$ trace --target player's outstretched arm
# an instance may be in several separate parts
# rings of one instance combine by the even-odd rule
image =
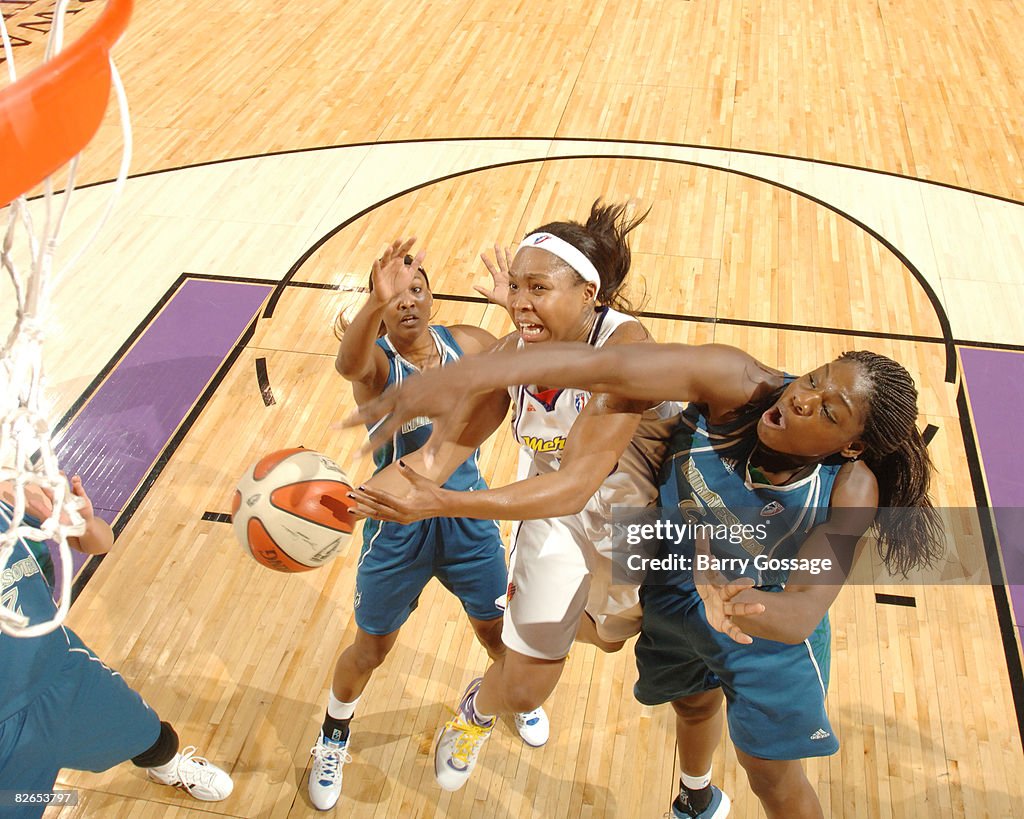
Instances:
[[[749,401],[764,384],[764,374],[772,372],[741,350],[723,345],[639,344],[611,345],[596,349],[585,344],[551,342],[518,351],[498,352],[461,361],[456,365],[425,373],[365,404],[346,421],[346,425],[371,424],[390,414],[380,433],[387,436],[411,418],[423,415],[436,419],[454,411],[453,395],[487,392],[510,385],[536,383],[551,387],[573,387],[647,401],[677,400],[702,402],[714,407],[735,408]]]
[[[95,515],[93,505],[84,488],[80,477],[76,475],[71,478],[71,492],[84,500],[84,505],[79,511],[86,523],[85,533],[76,538],[68,538],[69,545],[87,554],[105,554],[112,548],[114,539],[111,528],[107,522]]]
[[[500,425],[507,414],[509,399],[507,391],[501,390],[467,401],[463,414],[452,419],[449,425],[443,427],[435,422],[433,435],[424,446],[383,469],[350,494],[357,503],[354,513],[404,523],[431,517],[450,516],[439,504],[438,496],[448,494],[456,496],[481,494],[477,493],[450,492],[440,487],[461,464],[471,457],[478,448]]]
[[[463,517],[487,520],[521,520],[557,517],[578,513],[599,488],[606,476],[612,471],[639,425],[640,413],[629,410],[602,410],[597,401],[588,406],[576,421],[567,441],[561,466],[557,471],[536,476],[501,487],[469,492],[445,490],[422,474],[414,459],[418,452],[403,459],[396,467],[407,484],[400,489],[385,487],[374,481],[353,492],[353,497],[358,503],[357,512],[379,519],[406,523],[429,517]]]
[[[396,493],[381,487],[370,486],[354,493],[361,510],[377,518],[405,523],[426,517],[444,516],[483,519],[524,520],[576,514],[582,509],[612,471],[635,433],[647,404],[600,392],[592,397],[573,424],[565,442],[559,470],[500,487],[471,492],[444,491],[426,479],[410,455],[398,468],[410,483],[405,493]],[[640,323],[631,322],[620,327],[609,341],[609,345],[643,341],[649,337]],[[477,420],[475,408],[469,427]]]

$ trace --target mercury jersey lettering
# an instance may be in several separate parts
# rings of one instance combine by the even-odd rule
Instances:
[[[559,435],[550,440],[546,440],[542,438],[530,436],[524,436],[522,442],[524,446],[535,452],[561,452],[564,448],[566,440],[564,436]]]

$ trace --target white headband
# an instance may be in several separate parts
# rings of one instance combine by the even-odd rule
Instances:
[[[568,264],[583,277],[583,279],[596,285],[600,288],[601,284],[600,275],[593,264],[579,249],[555,235],[544,232],[529,234],[520,245],[518,249],[525,247],[538,247],[556,256]]]

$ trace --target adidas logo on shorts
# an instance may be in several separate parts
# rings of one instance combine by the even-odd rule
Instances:
[[[808,739],[815,740],[820,740],[825,739],[831,736],[831,734],[823,729],[817,729]]]

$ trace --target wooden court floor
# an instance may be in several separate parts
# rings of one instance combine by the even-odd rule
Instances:
[[[295,577],[273,574],[243,556],[226,521],[232,488],[244,468],[267,451],[300,444],[331,454],[357,479],[371,473],[357,433],[333,426],[352,407],[350,388],[333,372],[332,316],[357,300],[372,258],[395,236],[415,234],[426,248],[438,323],[474,323],[498,334],[510,331],[508,317],[472,292],[486,277],[478,253],[553,218],[581,217],[597,195],[652,210],[634,237],[634,290],[659,341],[734,343],[773,365],[800,372],[849,349],[868,348],[899,358],[916,377],[938,472],[935,501],[950,510],[1010,502],[1014,484],[996,460],[1021,453],[1020,441],[989,419],[1021,392],[1016,376],[1024,348],[1024,206],[1020,39],[1024,10],[1017,4],[777,2],[671,0],[566,4],[474,2],[197,2],[173,10],[142,2],[116,55],[133,108],[136,142],[133,174],[111,226],[55,291],[47,363],[58,435],[116,523],[116,549],[91,571],[69,623],[191,743],[235,776],[235,792],[224,802],[206,805],[148,783],[128,764],[103,774],[64,772],[58,785],[78,790],[81,804],[47,816],[313,817],[304,782],[335,656],[353,633],[352,598],[358,539],[328,568]],[[931,573],[897,583],[867,560],[834,606],[830,714],[842,745],[838,755],[808,762],[808,773],[830,817],[1016,817],[1024,804],[1020,641],[1024,612],[988,565],[995,539],[974,517],[951,515],[949,558]],[[447,795],[432,783],[431,740],[461,691],[486,663],[453,597],[431,583],[387,663],[373,676],[355,720],[339,817],[657,817],[669,808],[676,776],[672,715],[633,700],[633,655],[575,648],[549,705],[553,737],[544,749],[527,750],[507,724],[498,727],[466,789]],[[110,115],[81,166],[87,188],[74,203],[64,243],[73,248],[101,206],[120,146]],[[763,816],[726,738],[715,758],[715,778],[734,800],[733,817]],[[27,61],[37,55],[51,2],[2,4]],[[516,451],[503,430],[484,447],[482,465],[496,486],[512,479]],[[95,19],[101,3],[72,2],[71,37]]]

